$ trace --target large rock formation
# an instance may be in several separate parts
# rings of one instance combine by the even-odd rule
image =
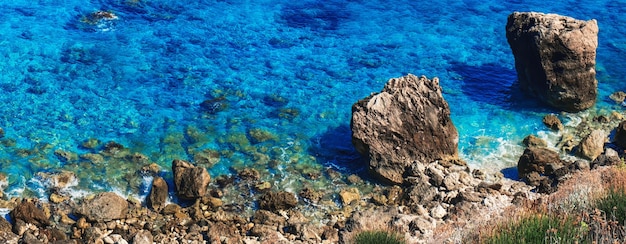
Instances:
[[[589,108],[595,103],[597,94],[597,81],[595,77],[595,65],[596,49],[598,45],[598,26],[596,20],[583,21],[560,15],[529,12],[514,12],[508,18],[506,29],[506,36],[515,58],[515,64],[521,88],[531,94],[536,96],[542,101],[556,108],[571,112],[576,112]]]
[[[369,156],[370,160],[369,165],[370,170],[373,174],[386,183],[399,184],[403,183],[403,176],[408,167],[413,164],[427,164],[437,160],[457,158],[458,133],[450,118],[449,106],[442,96],[441,88],[437,77],[430,80],[423,76],[419,78],[410,74],[400,78],[390,79],[380,93],[374,94],[355,103],[352,108],[352,118],[351,123],[353,144],[360,153]]]
[[[181,198],[186,199],[194,199],[199,198],[207,194],[207,187],[210,181],[210,176],[208,172],[205,168],[201,167],[196,167],[190,163],[180,160],[173,160],[172,166],[174,177],[174,183],[176,190],[177,195]]]

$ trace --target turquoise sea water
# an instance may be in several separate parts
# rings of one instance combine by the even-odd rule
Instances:
[[[459,154],[475,168],[504,168],[513,165],[521,152],[519,143],[525,135],[542,131],[541,116],[554,112],[520,93],[515,84],[514,60],[506,40],[504,30],[507,16],[513,11],[533,11],[557,13],[581,19],[597,19],[600,27],[597,67],[600,93],[597,109],[619,108],[607,98],[611,92],[625,89],[626,65],[626,2],[620,1],[386,1],[290,1],[268,0],[253,1],[79,0],[1,1],[0,44],[0,126],[6,133],[0,146],[0,171],[8,176],[8,192],[40,187],[34,180],[39,172],[76,171],[82,189],[104,189],[123,186],[148,160],[168,169],[173,158],[200,161],[200,155],[213,155],[212,176],[231,173],[231,167],[255,166],[259,169],[305,171],[330,167],[348,172],[361,170],[365,161],[356,154],[350,142],[350,108],[355,101],[380,90],[388,79],[409,73],[439,77],[460,135]],[[100,152],[108,141],[114,141],[148,158],[105,156],[100,165],[85,154]],[[114,13],[118,19],[90,22],[90,14],[100,10]],[[81,146],[90,137],[101,141],[95,149]],[[60,157],[61,151],[79,156]],[[127,183],[128,190],[141,183]]]

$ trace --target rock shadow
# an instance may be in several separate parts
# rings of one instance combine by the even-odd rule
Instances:
[[[471,99],[476,102],[494,105],[509,110],[531,110],[537,112],[541,110],[551,111],[543,104],[521,90],[517,81],[517,74],[514,69],[503,67],[497,64],[484,64],[480,66],[472,66],[461,63],[453,63],[450,70],[460,77],[462,83],[461,88],[462,92]]]
[[[519,173],[517,167],[507,167],[509,168],[505,168],[500,171],[503,175],[506,178],[517,181],[521,181],[521,179],[519,177]]]
[[[362,178],[370,181],[373,179],[368,172],[368,158],[363,156],[357,152],[352,143],[352,133],[349,125],[342,125],[332,128],[321,134],[312,138],[309,153],[314,156],[315,156],[318,162],[327,168],[335,170],[347,175],[355,174]]]

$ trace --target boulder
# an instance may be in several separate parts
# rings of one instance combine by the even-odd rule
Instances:
[[[617,127],[615,130],[614,143],[619,146],[623,148],[626,148],[626,121],[622,121]]]
[[[173,160],[172,166],[174,177],[174,183],[177,195],[183,199],[194,199],[199,198],[207,194],[207,187],[210,181],[210,176],[208,172],[205,168],[201,167],[194,167],[191,163],[180,160]]]
[[[39,208],[31,201],[24,199],[10,212],[10,216],[12,220],[16,221],[17,220],[21,220],[26,223],[34,225],[40,227],[46,226],[50,224],[50,222],[44,211]]]
[[[359,190],[356,188],[350,188],[342,190],[341,190],[339,194],[342,205],[346,206],[352,203],[352,202],[359,201],[361,197],[360,194]]]
[[[128,202],[123,198],[115,193],[111,192],[105,192],[97,195],[92,199],[84,201],[77,209],[77,213],[83,216],[91,222],[103,222],[125,218],[127,214],[129,206]]]
[[[538,137],[533,135],[529,135],[523,139],[523,144],[527,147],[547,147],[547,142],[544,140]]]
[[[133,238],[133,242],[131,243],[138,244],[152,244],[153,242],[153,238],[152,234],[148,231],[144,230],[141,230],[137,232],[137,233]]]
[[[546,169],[549,164],[563,164],[557,152],[555,152],[546,148],[536,147],[531,147],[526,149],[523,154],[520,158],[518,162],[518,172],[520,178],[524,178],[533,172],[537,172],[539,174],[546,174]]]
[[[607,136],[603,130],[593,130],[590,134],[583,138],[578,147],[578,155],[583,158],[590,160],[596,159],[604,150],[604,144],[607,140]]]
[[[152,209],[158,212],[164,207],[168,197],[168,187],[167,183],[163,178],[159,177],[155,177],[153,181],[151,189],[147,199],[147,206]]]
[[[531,12],[513,12],[508,18],[506,29],[506,37],[515,58],[515,64],[521,89],[536,97],[540,100],[558,109],[570,112],[582,111],[590,107],[595,103],[597,94],[597,84],[595,66],[596,49],[598,45],[598,25],[596,20],[584,21],[560,15]]]
[[[259,199],[259,208],[262,209],[272,211],[284,210],[292,208],[297,205],[298,201],[293,193],[283,191],[278,192],[269,192],[263,195]]]
[[[622,91],[618,91],[613,93],[608,97],[612,100],[617,103],[623,103],[626,98],[626,93]]]
[[[544,117],[542,120],[543,124],[547,126],[549,128],[553,130],[562,130],[564,127],[562,123],[559,118],[555,115],[554,114],[550,114],[545,116]]]
[[[427,164],[437,160],[457,158],[458,133],[450,118],[450,110],[448,104],[443,97],[438,78],[430,79],[409,74],[403,77],[390,79],[380,93],[373,94],[353,104],[351,121],[352,141],[358,152],[369,157],[369,168],[371,173],[385,183],[400,184],[404,181],[403,176],[407,168],[412,164]]]

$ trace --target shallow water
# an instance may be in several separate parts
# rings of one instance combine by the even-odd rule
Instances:
[[[16,0],[0,2],[4,17],[0,25],[0,103],[0,125],[6,132],[0,151],[0,171],[8,176],[8,191],[18,194],[25,188],[40,196],[41,183],[35,173],[65,170],[76,172],[80,181],[78,188],[94,190],[116,188],[133,192],[145,185],[137,173],[147,160],[125,156],[136,151],[167,170],[175,157],[198,162],[199,151],[214,155],[210,170],[213,176],[232,173],[231,169],[252,166],[275,177],[306,171],[319,171],[329,167],[350,173],[362,171],[364,162],[351,147],[349,126],[351,105],[357,100],[380,90],[388,79],[409,73],[439,77],[460,135],[459,149],[462,158],[477,168],[501,169],[514,165],[521,152],[520,140],[528,134],[542,133],[541,116],[554,112],[520,93],[515,84],[514,61],[505,37],[504,28],[507,16],[513,11],[534,11],[558,13],[581,19],[597,18],[600,28],[597,68],[600,93],[597,110],[622,109],[608,99],[608,94],[624,88],[623,78],[626,73],[626,31],[620,23],[626,22],[626,4],[619,1],[562,1],[558,3],[542,1],[322,1],[167,1],[163,0],[59,1],[37,1]],[[64,159],[56,155],[60,150],[81,155],[100,152],[108,141],[118,142],[129,149],[129,153],[103,158],[103,162],[83,157]],[[89,22],[89,15],[98,10],[111,11],[118,19]],[[92,149],[80,146],[91,137],[101,141]],[[276,184],[289,188],[293,181],[281,179]]]

